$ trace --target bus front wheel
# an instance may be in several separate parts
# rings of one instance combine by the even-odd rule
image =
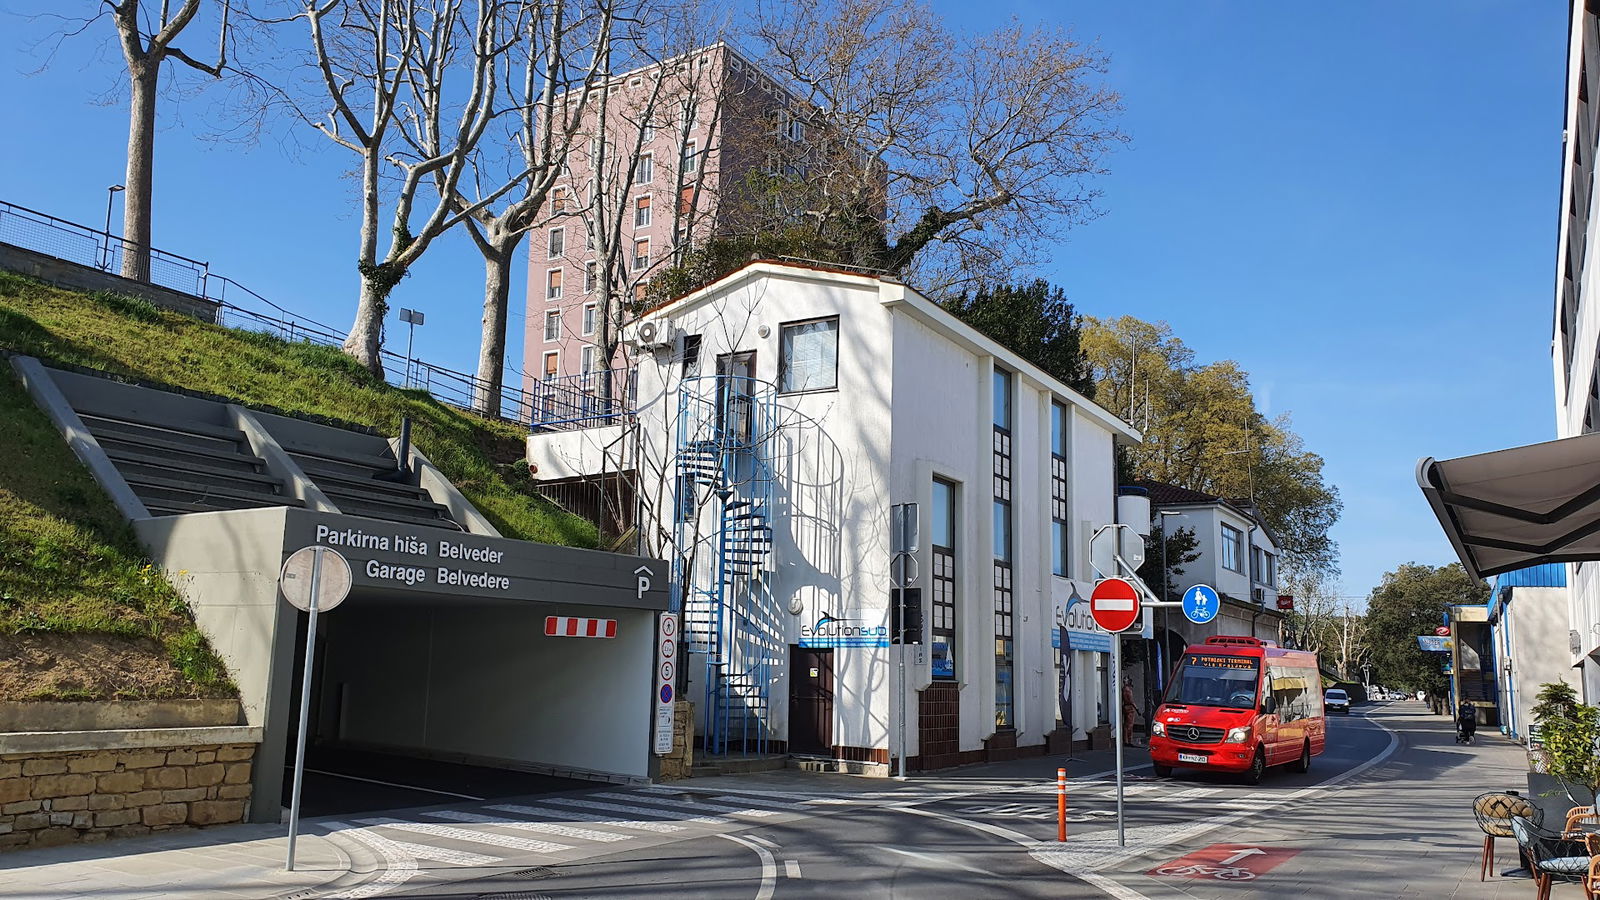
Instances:
[[[1251,785],[1256,785],[1260,783],[1266,770],[1266,764],[1263,750],[1258,745],[1250,766],[1245,775],[1245,782]]]
[[[1171,776],[1173,772],[1173,767],[1157,763],[1152,766],[1154,773],[1157,777],[1166,778]]]
[[[1302,753],[1298,759],[1293,765],[1293,771],[1300,773],[1304,773],[1308,771],[1311,763],[1311,754],[1309,744],[1309,740],[1303,744]]]

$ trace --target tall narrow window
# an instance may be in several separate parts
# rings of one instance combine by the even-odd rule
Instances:
[[[594,334],[596,329],[598,313],[598,305],[594,303],[590,303],[583,306],[582,323],[582,335],[587,336]]]
[[[562,292],[563,270],[559,269],[552,269],[547,272],[547,290],[546,292],[547,300],[557,300],[561,298]]]
[[[955,654],[957,625],[956,608],[957,563],[956,558],[957,534],[955,484],[936,478],[932,484],[931,536],[932,572],[931,584],[930,623],[932,677],[936,679],[952,680],[956,678]]]
[[[635,219],[634,225],[637,229],[649,226],[651,222],[651,198],[648,194],[637,198],[634,203]]]
[[[1069,408],[1058,402],[1052,404],[1050,477],[1051,481],[1051,535],[1052,571],[1056,576],[1069,577],[1069,520],[1067,442],[1066,430],[1070,414]]]
[[[583,374],[588,374],[596,371],[596,363],[597,355],[596,348],[592,345],[583,345],[581,352],[581,370]]]
[[[685,174],[692,174],[698,171],[698,153],[696,141],[689,141],[684,144],[682,170]]]
[[[544,328],[544,340],[548,342],[558,340],[560,336],[560,324],[561,314],[559,310],[553,310],[546,313]]]
[[[648,268],[650,260],[650,243],[649,239],[639,239],[635,243],[633,263],[632,267],[634,271],[641,271]]]
[[[1221,562],[1224,568],[1236,572],[1242,572],[1241,552],[1243,532],[1224,523],[1221,527]]]
[[[562,213],[566,211],[568,204],[568,189],[562,186],[558,186],[551,189],[550,197],[551,199],[551,208],[554,213]]]
[[[552,381],[557,377],[559,370],[559,351],[552,351],[545,354],[543,360],[543,381]]]
[[[639,185],[650,184],[653,180],[653,156],[649,153],[642,153],[636,159],[634,183]]]
[[[584,287],[585,293],[593,293],[596,289],[598,285],[598,270],[596,262],[590,261],[585,264],[585,280]]]
[[[995,729],[1015,729],[1014,678],[1012,535],[1012,459],[1011,402],[1012,374],[996,367],[993,374],[994,406],[992,482],[993,488],[993,597],[995,672]]]
[[[653,122],[648,120],[641,126],[641,143],[648,144],[654,140],[656,128]]]
[[[548,257],[551,259],[560,259],[565,253],[564,228],[555,228],[550,230],[548,237]]]
[[[693,377],[699,375],[699,361],[702,339],[700,334],[688,334],[683,337],[682,372],[683,377]]]
[[[781,325],[779,372],[779,392],[792,392],[835,389],[837,385],[838,353],[838,316],[826,319]]]

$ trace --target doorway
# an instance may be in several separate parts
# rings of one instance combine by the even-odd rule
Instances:
[[[834,689],[833,650],[792,646],[791,651],[789,727],[789,748],[790,753],[832,756],[833,738]]]

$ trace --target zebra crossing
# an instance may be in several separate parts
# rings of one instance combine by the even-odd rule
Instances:
[[[380,876],[328,897],[340,899],[382,896],[416,878],[431,874],[447,876],[464,868],[569,864],[600,856],[840,810],[838,806],[795,795],[742,795],[720,790],[710,797],[656,785],[636,789],[596,791],[576,796],[545,796],[517,802],[489,802],[462,807],[419,810],[316,822],[332,841],[359,845],[382,862]]]

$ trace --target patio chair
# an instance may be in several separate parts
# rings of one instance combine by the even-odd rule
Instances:
[[[1592,867],[1587,842],[1570,840],[1557,833],[1536,826],[1527,818],[1513,815],[1510,820],[1514,836],[1530,863],[1530,870],[1535,880],[1537,900],[1548,900],[1552,884],[1557,881],[1584,884],[1587,897],[1594,897],[1590,890],[1590,875]]]
[[[1580,837],[1600,827],[1600,815],[1597,815],[1594,805],[1572,807],[1566,814],[1563,831],[1570,836]]]
[[[1537,826],[1542,824],[1543,810],[1522,796],[1501,792],[1488,792],[1475,798],[1473,807],[1478,826],[1485,836],[1483,845],[1480,872],[1480,881],[1484,881],[1493,864],[1494,854],[1494,842],[1496,837],[1513,838],[1510,820],[1512,816],[1522,816]]]

